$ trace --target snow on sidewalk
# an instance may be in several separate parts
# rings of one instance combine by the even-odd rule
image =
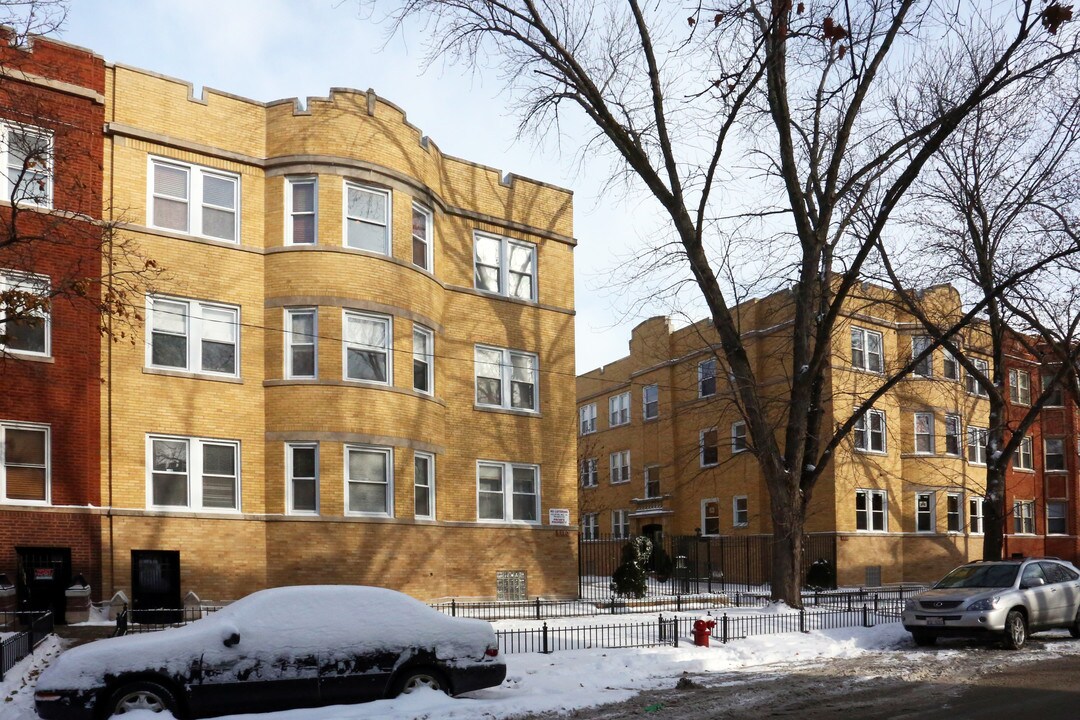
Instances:
[[[666,647],[637,649],[560,651],[552,654],[513,654],[505,656],[508,667],[508,678],[500,687],[474,692],[455,699],[433,691],[423,691],[410,696],[364,704],[278,712],[259,716],[268,720],[441,720],[506,719],[532,712],[573,710],[626,700],[643,690],[673,686],[684,673],[694,674],[750,670],[765,665],[797,665],[832,658],[853,658],[868,652],[900,649],[914,651],[910,638],[898,622],[871,628],[856,628],[762,636],[705,648],[693,647],[685,637],[678,648]],[[0,686],[0,716],[5,720],[37,720],[33,708],[33,682],[44,661],[54,656],[61,645],[51,637],[37,652],[14,669]],[[165,720],[161,715],[132,715],[130,720]],[[495,623],[499,629],[520,624],[509,623]]]

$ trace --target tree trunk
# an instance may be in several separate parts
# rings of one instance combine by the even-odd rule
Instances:
[[[785,483],[785,487],[771,492],[771,511],[773,522],[771,597],[773,601],[784,600],[790,607],[801,608],[801,577],[804,524],[804,509],[800,500],[797,489],[792,489],[789,483]]]
[[[986,491],[983,503],[984,525],[983,549],[982,558],[986,560],[1001,560],[1003,553],[1003,536],[1006,517],[1004,504],[1005,496],[1005,469],[1002,463],[988,463],[986,475]]]

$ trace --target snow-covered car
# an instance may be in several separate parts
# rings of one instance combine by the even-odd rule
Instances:
[[[1073,638],[1080,638],[1080,571],[1070,563],[1053,558],[1019,558],[1001,561],[982,561],[965,564],[953,570],[929,590],[906,600],[902,623],[919,646],[931,645],[941,636],[994,636],[1000,638],[1006,648],[1018,649],[1025,644],[1030,632],[1065,627]]]
[[[382,588],[351,586],[294,586],[259,591],[189,625],[154,633],[128,635],[90,643],[64,652],[39,676],[34,697],[38,714],[46,720],[96,720],[136,710],[167,711],[181,719],[368,701],[428,687],[454,694],[500,685],[506,673],[492,626],[485,621],[448,617],[403,594]]]

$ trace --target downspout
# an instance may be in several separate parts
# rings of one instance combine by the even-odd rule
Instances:
[[[113,333],[114,314],[109,311],[108,320],[106,383],[107,391],[106,414],[107,440],[106,439],[108,504],[106,510],[108,526],[110,589],[111,597],[116,591],[113,500]],[[110,174],[108,202],[109,221],[110,225],[108,247],[108,269],[107,280],[110,297],[113,289],[115,219],[114,214],[115,156],[115,147],[110,147],[110,156],[109,160]],[[115,120],[116,94],[116,79],[115,68],[109,68],[112,77],[111,100],[109,111],[111,115],[110,120]]]

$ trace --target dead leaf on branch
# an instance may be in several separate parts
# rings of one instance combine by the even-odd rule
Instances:
[[[845,39],[848,35],[847,31],[839,24],[835,22],[831,16],[826,16],[823,21],[823,33],[824,39],[828,40],[832,46],[841,40]]]
[[[1073,13],[1072,6],[1066,6],[1058,2],[1051,2],[1042,12],[1040,18],[1043,26],[1050,34],[1055,35],[1062,24],[1073,19]]]

